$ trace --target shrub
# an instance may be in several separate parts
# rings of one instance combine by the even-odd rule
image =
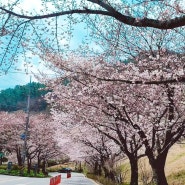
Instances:
[[[6,169],[0,169],[0,174],[6,174],[7,173]]]
[[[10,174],[14,176],[19,176],[20,173],[19,170],[12,170],[9,172],[7,173]]]
[[[19,170],[21,168],[19,166],[14,164],[12,167],[12,170]]]
[[[2,169],[6,170],[7,169],[7,165],[0,165],[0,169]]]
[[[57,165],[57,162],[53,160],[49,160],[51,161],[48,161],[48,167],[52,166]]]
[[[0,161],[4,162],[8,162],[8,158],[6,157],[4,157],[0,159],[2,160]]]
[[[19,176],[30,177],[34,177],[43,178],[47,176],[45,175],[41,172],[39,174],[35,174],[33,170],[30,171],[30,174],[27,173],[27,169],[22,169],[22,170],[21,172],[19,166],[15,165],[13,166],[15,167],[11,168],[13,169],[8,171],[6,166],[0,166],[1,167],[0,170],[0,174],[7,175]]]
[[[47,168],[47,171],[50,172],[56,172],[60,169],[62,168],[60,167],[54,167],[50,168]]]
[[[169,177],[168,175],[168,179],[167,177],[169,184],[178,185],[184,185],[185,179],[185,170],[183,170],[176,173],[172,173]]]
[[[114,182],[110,181],[110,179],[105,178],[102,176],[95,176],[97,175],[87,173],[87,177],[99,182],[102,184],[111,185],[119,185]],[[121,183],[123,184],[118,184],[121,185],[130,185],[126,183]]]

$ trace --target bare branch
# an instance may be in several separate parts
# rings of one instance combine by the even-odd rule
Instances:
[[[13,16],[24,19],[32,20],[41,19],[45,19],[60,16],[64,15],[79,14],[91,14],[108,16],[112,17],[125,24],[137,27],[151,27],[161,29],[171,29],[179,27],[185,26],[185,15],[166,20],[157,20],[148,18],[144,18],[140,19],[130,16],[125,15],[119,12],[109,5],[101,1],[93,0],[88,0],[90,1],[97,4],[106,10],[94,10],[86,8],[84,9],[76,9],[54,13],[49,14],[32,16],[19,14],[9,10],[2,7],[0,7],[1,10]]]

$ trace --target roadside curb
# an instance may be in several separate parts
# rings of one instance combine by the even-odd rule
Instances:
[[[101,182],[96,181],[94,182],[98,185],[104,185],[100,183]]]
[[[95,183],[97,184],[95,185],[104,185],[99,182],[93,179],[86,177],[87,178],[94,182]]]

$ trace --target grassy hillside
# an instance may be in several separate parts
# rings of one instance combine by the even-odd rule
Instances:
[[[72,168],[70,169],[75,170],[75,163],[73,162],[68,162],[70,163],[66,163],[52,166],[47,168],[48,171],[52,172],[53,171],[57,171],[62,168],[64,167],[68,168]]]
[[[165,169],[165,171],[169,185],[185,185],[185,144],[175,144],[170,150],[167,159]],[[139,173],[140,183],[138,184],[142,185],[148,181],[149,182],[152,177],[152,172],[147,158],[143,158],[139,160]],[[121,167],[122,171],[125,176],[124,182],[129,182],[130,176],[129,169],[129,165],[128,161],[122,161],[120,164],[122,163]]]
[[[169,185],[185,185],[185,144],[177,144],[176,146],[175,144],[169,152],[169,154],[167,160],[165,171],[168,178]]]

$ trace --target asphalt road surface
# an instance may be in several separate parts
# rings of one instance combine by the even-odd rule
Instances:
[[[50,178],[34,178],[22,177],[10,176],[4,175],[0,175],[0,185],[50,185]],[[71,173],[71,178],[67,178],[67,174],[65,173],[61,173],[61,182],[60,185],[98,185],[93,180],[86,178],[83,174],[77,173]],[[54,176],[56,176],[60,174],[60,173],[52,173],[49,175]]]

